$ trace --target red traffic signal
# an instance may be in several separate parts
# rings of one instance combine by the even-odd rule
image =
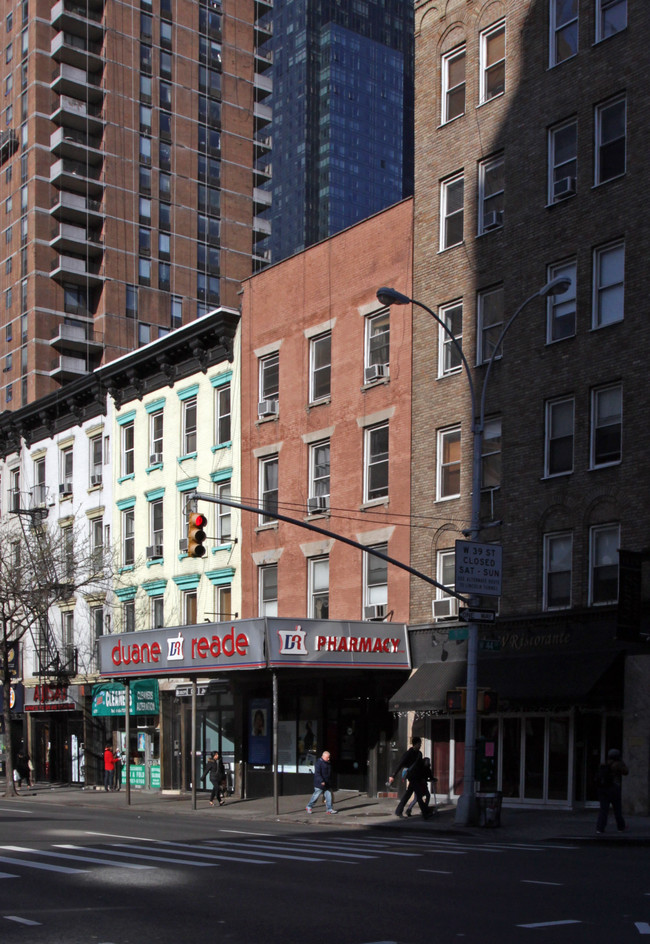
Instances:
[[[203,546],[207,536],[205,530],[207,523],[207,517],[200,513],[190,513],[188,520],[188,548],[187,552],[190,557],[201,558],[205,556],[207,549]]]

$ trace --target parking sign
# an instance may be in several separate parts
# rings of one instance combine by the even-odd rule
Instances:
[[[455,591],[477,595],[500,596],[502,583],[502,546],[494,544],[480,544],[476,542],[458,539],[455,543]]]

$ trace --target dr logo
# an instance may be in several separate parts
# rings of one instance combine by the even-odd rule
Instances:
[[[168,639],[167,642],[168,648],[167,661],[182,661],[184,657],[183,652],[184,639],[180,633],[179,633],[177,637]]]
[[[292,630],[278,631],[278,635],[280,640],[280,654],[303,655],[307,655],[308,653],[305,643],[306,632],[298,625]]]

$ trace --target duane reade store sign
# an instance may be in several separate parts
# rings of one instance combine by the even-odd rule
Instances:
[[[98,638],[100,674],[108,678],[210,674],[217,671],[289,666],[409,669],[411,665],[407,631],[405,624],[266,618],[224,623],[201,624],[105,636]]]

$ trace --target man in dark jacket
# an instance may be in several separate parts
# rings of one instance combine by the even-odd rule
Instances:
[[[323,793],[324,794],[326,806],[326,810],[328,814],[335,814],[339,811],[332,809],[331,779],[331,773],[330,752],[324,751],[321,757],[317,759],[314,769],[314,792],[306,808],[307,813],[313,814],[313,805]]]
[[[206,766],[202,779],[203,781],[208,775],[212,784],[212,789],[210,799],[210,805],[214,807],[214,799],[218,799],[219,805],[224,805],[223,786],[226,779],[226,775],[224,766],[218,751],[215,751]]]
[[[618,831],[623,831],[627,828],[622,812],[622,777],[629,773],[628,767],[622,759],[621,752],[614,748],[608,751],[606,763],[600,766],[596,780],[598,793],[599,807],[596,830],[597,834],[604,834],[607,822],[610,804],[613,809]]]
[[[433,817],[433,812],[426,804],[424,799],[425,769],[422,754],[420,749],[421,739],[415,735],[411,740],[411,746],[403,755],[393,775],[389,777],[389,783],[393,783],[398,776],[402,779],[402,771],[406,770],[407,789],[399,802],[394,815],[401,817],[405,806],[413,795],[415,793],[422,815],[426,819]]]

